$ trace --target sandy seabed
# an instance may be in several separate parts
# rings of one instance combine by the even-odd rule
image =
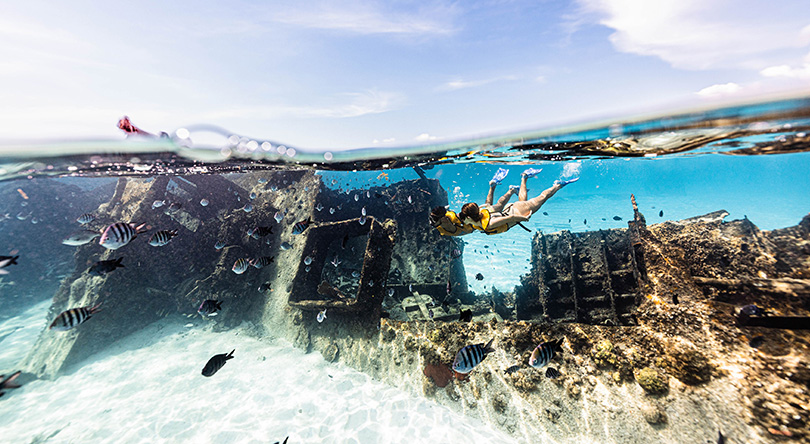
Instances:
[[[190,327],[168,318],[124,339],[53,381],[33,381],[0,397],[0,427],[3,443],[100,443],[104,442],[127,443],[181,442],[198,443],[273,443],[289,436],[289,443],[417,443],[462,441],[466,443],[509,443],[512,438],[438,404],[398,390],[342,365],[326,363],[319,353],[306,354],[282,340],[256,339],[240,329],[215,334],[205,320],[193,320]],[[200,371],[210,357],[233,349],[235,357],[211,378],[203,377]],[[8,336],[4,341],[27,342],[17,334],[27,329]],[[8,363],[10,358],[4,349],[0,354],[1,362]],[[37,322],[44,325],[42,311]],[[21,322],[15,317],[7,322]],[[11,370],[4,366],[0,372]]]

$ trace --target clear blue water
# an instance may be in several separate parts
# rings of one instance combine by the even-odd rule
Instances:
[[[509,293],[529,269],[533,232],[579,232],[624,228],[634,215],[629,196],[634,195],[649,224],[685,219],[723,209],[729,212],[727,220],[747,218],[763,231],[796,225],[810,210],[810,147],[806,139],[808,105],[806,99],[570,130],[561,129],[382,151],[360,150],[347,152],[278,154],[279,150],[257,151],[246,137],[228,146],[198,146],[192,163],[176,138],[105,144],[44,144],[26,151],[20,146],[4,146],[0,152],[0,191],[6,194],[0,213],[0,254],[20,254],[22,263],[0,282],[0,374],[10,374],[33,346],[49,319],[48,302],[61,284],[70,284],[73,272],[87,265],[75,262],[71,249],[55,242],[76,228],[75,217],[110,199],[118,175],[152,178],[193,172],[249,174],[249,170],[315,170],[329,188],[353,192],[419,178],[413,166],[420,165],[428,179],[436,179],[447,193],[450,208],[458,211],[464,202],[483,202],[493,173],[502,166],[510,171],[494,197],[520,181],[520,172],[529,167],[544,169],[528,182],[531,198],[562,177],[580,177],[579,181],[562,189],[525,223],[532,233],[516,228],[495,237],[474,233],[459,239],[465,243],[463,262],[469,289],[480,295],[496,288]],[[454,430],[464,430],[470,442],[527,442],[520,432],[507,433],[493,421],[485,423],[421,397],[417,386],[404,381],[394,390],[342,364],[329,364],[311,355],[305,356],[283,339],[284,332],[270,330],[271,347],[249,338],[251,330],[230,329],[220,334],[203,321],[183,319],[179,308],[174,323],[156,324],[118,342],[109,351],[93,357],[54,381],[30,381],[0,398],[0,430],[9,430],[10,442],[274,442],[289,434],[298,442],[422,442],[454,439]],[[713,129],[726,131],[726,136],[681,152],[651,142],[642,152],[564,149],[553,143],[567,144],[671,136],[683,125],[705,124]],[[187,399],[198,386],[199,361],[208,353],[199,343],[215,343],[222,348],[235,347],[247,356],[246,372],[230,382],[241,391],[228,391],[226,380],[213,387],[218,397],[201,397],[196,403]],[[18,192],[49,181],[78,188],[71,197],[40,207],[47,195],[24,197]],[[788,153],[767,154],[739,151],[785,141],[798,141]],[[257,383],[250,374],[275,374],[286,388],[283,395],[261,395],[257,390],[273,391],[274,380]],[[285,365],[283,372],[263,363],[262,350],[272,350]],[[152,356],[181,356],[171,363],[145,364]],[[183,409],[213,413],[213,418],[186,418]],[[573,434],[548,438],[553,442],[591,438]],[[731,117],[743,120],[724,120],[724,126],[713,126],[710,119]],[[34,240],[40,243],[24,252],[17,245]],[[138,425],[117,441],[114,437],[131,427],[128,421]],[[126,397],[135,397],[142,404],[128,407]],[[137,384],[127,377],[127,372],[140,372]],[[270,418],[263,417],[263,406],[272,404]],[[320,380],[309,381],[305,375],[311,370]],[[88,407],[100,402],[110,403],[110,408]],[[336,410],[329,397],[342,400]],[[199,162],[207,156],[222,162]],[[799,113],[779,116],[773,112]],[[85,384],[96,389],[79,390]],[[361,216],[347,213],[345,219]]]

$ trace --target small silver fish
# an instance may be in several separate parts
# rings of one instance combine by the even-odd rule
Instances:
[[[220,250],[224,248],[226,244],[224,241],[217,241],[214,247],[216,250]]]
[[[316,318],[319,323],[322,323],[326,318],[327,317],[326,314],[327,309],[322,310],[324,311],[319,312]]]
[[[278,223],[280,223],[281,222],[283,218],[283,214],[279,211],[277,211],[274,216],[275,221]]]
[[[352,277],[356,278],[360,277],[360,273],[359,272],[355,270],[356,271],[352,271],[351,276],[352,274]]]
[[[247,213],[252,212],[253,208],[253,206],[251,203],[247,203],[242,209],[243,211]]]
[[[334,208],[330,208],[329,211],[330,214],[334,214],[335,213],[335,209]]]
[[[61,242],[65,245],[74,246],[78,246],[87,244],[100,235],[100,233],[88,230],[80,230],[71,234]]]
[[[292,248],[292,245],[288,242],[285,241],[280,244],[280,248],[283,250],[288,250]]]
[[[359,201],[359,195],[357,194],[354,195],[354,200],[357,201]]]
[[[164,201],[166,200],[155,200],[152,205],[152,209],[155,209],[164,206],[166,202]]]
[[[362,226],[363,225],[366,223],[367,219],[368,218],[364,215],[359,218],[359,222]]]
[[[412,197],[410,196],[408,196],[408,200],[407,198],[409,204],[410,204],[414,203],[412,201]]]
[[[200,204],[200,205],[204,207],[208,206],[209,202],[207,199],[201,199]]]
[[[321,212],[323,208],[324,208],[322,204],[320,203],[318,203],[316,207],[315,207],[317,211]]]
[[[256,199],[257,195],[255,192],[251,192],[249,196],[249,197],[251,200]]]
[[[362,207],[361,211],[361,215],[364,216],[368,215],[367,214],[367,211],[365,207]]]
[[[389,288],[388,291],[388,296],[394,297],[393,296],[395,292],[396,291],[392,288]]]
[[[305,265],[310,265],[312,263],[313,259],[311,256],[306,256],[304,260]]]

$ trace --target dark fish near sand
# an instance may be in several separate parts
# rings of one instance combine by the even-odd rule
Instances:
[[[520,365],[513,365],[504,370],[504,373],[507,374],[512,374],[519,371],[521,367]]]
[[[584,219],[583,224],[586,225],[587,225],[587,219]]]
[[[765,341],[764,336],[759,335],[750,339],[749,344],[752,348],[759,348],[764,342]]]
[[[137,225],[133,223],[126,223],[118,222],[107,227],[102,234],[99,244],[106,248],[115,250],[124,246],[134,239],[139,234],[148,231],[145,224]]]
[[[11,265],[17,265],[17,260],[20,256],[0,256],[0,275],[8,274],[8,271],[4,269]]]
[[[80,230],[71,234],[66,238],[62,242],[62,244],[72,246],[78,246],[87,244],[100,235],[98,232],[87,230]]]
[[[89,223],[95,220],[95,216],[92,214],[86,213],[84,214],[83,214],[77,218],[77,222],[84,225]]]
[[[239,258],[241,259],[236,260],[232,268],[232,271],[237,274],[241,274],[245,272],[248,268],[250,266],[249,261],[243,258]]]
[[[67,331],[86,321],[94,314],[100,311],[100,303],[91,307],[82,307],[70,309],[63,312],[58,315],[49,326],[49,329],[55,329],[61,331]]]
[[[556,352],[560,351],[560,347],[562,343],[563,339],[561,338],[555,341],[545,342],[537,346],[533,351],[528,362],[530,366],[537,368],[541,368],[548,364],[552,359]]]
[[[298,235],[302,234],[311,223],[311,217],[308,217],[306,220],[298,222],[294,224],[292,234],[294,235]]]
[[[545,376],[550,379],[555,379],[559,377],[560,375],[559,371],[553,367],[549,367],[546,372]]]
[[[260,269],[268,265],[273,262],[274,262],[274,257],[266,256],[261,256],[263,257],[256,258],[251,260],[250,263],[254,268]]]
[[[0,396],[3,396],[4,392],[2,391],[5,389],[19,388],[21,386],[13,381],[21,374],[21,371],[18,371],[5,378],[5,375],[0,375]]]
[[[341,248],[344,249],[346,248],[349,238],[348,234],[346,234],[342,240],[341,244]]]
[[[282,444],[287,444],[287,441],[289,437],[290,436],[286,437]],[[277,442],[273,443],[275,444],[279,444],[278,440]]]
[[[662,209],[659,213],[659,217],[663,217],[664,213]]]
[[[544,211],[543,214],[543,215],[548,216],[549,214],[548,213]]]
[[[725,444],[725,438],[721,431],[718,432],[718,437],[717,444]]]
[[[116,259],[112,260],[98,261],[92,266],[88,269],[88,274],[95,276],[101,276],[105,274],[109,273],[119,268],[124,268],[124,266],[121,262],[123,257]]]
[[[259,286],[258,291],[263,293],[271,289],[271,285],[269,282],[265,282]]]
[[[233,358],[234,349],[228,354],[219,354],[214,356],[207,362],[202,371],[202,375],[208,377],[214,375],[217,371],[221,369],[228,360]]]
[[[222,309],[221,305],[222,301],[218,301],[209,299],[202,302],[199,307],[197,311],[200,315],[214,316],[217,315],[216,311]]]
[[[461,310],[459,317],[459,321],[462,322],[468,322],[472,320],[472,313],[471,309]]]
[[[264,227],[258,226],[251,229],[247,232],[248,236],[254,239],[258,239],[260,237],[264,237],[272,233],[272,227]]]
[[[623,219],[619,216],[615,216],[614,215],[613,220],[618,221],[622,221]]]
[[[149,245],[156,247],[163,246],[167,244],[178,234],[178,230],[165,230],[159,231],[152,235],[149,241],[148,240]]]
[[[452,365],[452,369],[457,373],[466,374],[470,373],[477,365],[481,363],[488,354],[495,350],[490,347],[494,339],[493,337],[487,344],[477,344],[465,346],[458,352]]]
[[[484,277],[481,273],[477,273],[475,277],[476,280],[480,280],[479,281],[484,279]]]

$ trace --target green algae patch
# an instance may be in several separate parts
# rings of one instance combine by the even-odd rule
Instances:
[[[646,367],[637,372],[635,376],[637,383],[648,393],[657,395],[666,393],[669,390],[668,377],[654,368]]]

